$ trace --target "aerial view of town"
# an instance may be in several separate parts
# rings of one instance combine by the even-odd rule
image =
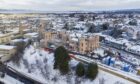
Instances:
[[[0,84],[140,84],[140,0],[0,0]]]

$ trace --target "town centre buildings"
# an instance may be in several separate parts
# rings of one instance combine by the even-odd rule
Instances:
[[[86,34],[78,33],[67,31],[46,31],[45,34],[45,47],[52,47],[52,45],[56,47],[55,48],[59,46],[65,46],[68,50],[73,51],[80,52],[78,53],[84,54],[88,54],[92,52],[94,50],[98,48],[99,48],[100,44],[99,46],[99,36],[95,34]]]

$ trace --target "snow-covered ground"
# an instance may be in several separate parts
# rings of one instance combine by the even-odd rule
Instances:
[[[72,68],[76,66],[78,62],[79,61],[77,61],[73,59],[71,60],[69,64],[71,68],[71,69],[68,75],[64,75],[66,76],[60,74],[58,70],[54,70],[53,67],[54,60],[52,52],[51,54],[47,52],[42,49],[36,49],[32,46],[29,46],[31,47],[25,49],[25,52],[22,59],[20,63],[20,66],[17,66],[11,62],[9,63],[8,64],[8,65],[13,67],[18,70],[28,74],[29,75],[33,77],[36,77],[37,79],[42,81],[46,83],[44,84],[135,84],[124,79],[118,77],[109,73],[99,70],[99,73],[97,77],[94,81],[90,81],[89,79],[84,78],[80,78],[76,77],[75,72]],[[18,84],[20,84],[19,82]]]
[[[25,84],[21,82],[14,78],[13,78],[10,76],[6,74],[4,77],[5,78],[0,78],[0,82],[1,82],[5,84]],[[1,84],[2,83],[0,83],[0,84]]]
[[[5,75],[4,79],[1,79],[0,82],[1,80],[6,84],[25,84],[21,82],[11,77],[12,76]]]

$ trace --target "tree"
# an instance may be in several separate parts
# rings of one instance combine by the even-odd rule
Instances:
[[[91,64],[88,64],[87,72],[86,73],[86,77],[92,80],[93,80],[97,77],[98,71],[98,65],[94,63],[89,63]]]
[[[67,23],[66,22],[63,28],[64,29],[69,30],[69,24]]]
[[[126,31],[125,30],[116,28],[115,28],[111,31],[110,35],[115,38],[121,37],[122,33]]]
[[[69,17],[75,17],[75,13],[71,13],[70,15],[69,13]]]
[[[100,78],[99,80],[99,84],[105,84],[105,79],[104,78]]]
[[[61,74],[67,74],[69,70],[69,66],[68,61],[63,61],[65,62],[61,62],[59,66],[59,71],[60,69]]]
[[[103,30],[107,30],[109,26],[109,23],[104,23],[103,25],[102,23],[102,28]]]
[[[66,74],[68,72],[69,68],[68,61],[69,63],[70,58],[68,54],[68,51],[62,46],[61,46],[57,48],[54,53],[54,62],[55,60],[54,65],[54,69],[59,69],[62,74]]]
[[[0,61],[0,69],[1,73],[0,71],[0,77],[3,78],[5,77],[5,72],[6,68],[4,64]]]
[[[25,42],[23,41],[19,41],[21,42],[17,42],[15,45],[17,49],[18,53],[23,53],[23,52],[25,48]]]
[[[137,24],[137,20],[132,20],[131,22],[130,20],[128,24],[134,26],[138,25]]]
[[[133,18],[135,16],[133,14],[129,14],[128,17],[129,18]]]
[[[14,57],[13,55],[11,60],[14,62],[12,63],[15,63],[17,65],[19,65],[19,63],[22,57],[24,49],[25,49],[25,42],[23,41],[19,42],[18,42],[15,44],[16,48],[16,54],[15,52]]]
[[[79,21],[84,21],[85,20],[85,16],[84,15],[80,15],[79,17]]]
[[[89,33],[93,33],[96,32],[96,28],[94,24],[93,24],[89,27],[88,31]]]
[[[93,21],[96,19],[94,15],[92,18]]]
[[[84,76],[85,72],[85,69],[83,64],[82,63],[78,63],[80,64],[77,64],[76,71],[76,75],[80,77],[83,76]]]
[[[104,54],[107,54],[107,56],[114,56],[114,55],[111,51],[107,50],[106,51],[105,49]]]

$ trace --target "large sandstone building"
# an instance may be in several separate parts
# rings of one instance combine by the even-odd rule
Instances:
[[[59,46],[65,46],[68,50],[82,53],[83,54],[87,54],[98,48],[99,48],[99,36],[94,34],[90,35],[92,34],[88,35],[85,35],[73,33],[64,31],[46,31],[45,34],[45,38],[44,42],[45,40],[44,44],[45,42],[44,46],[47,47],[52,47],[52,44],[54,48],[55,46],[55,48]]]

